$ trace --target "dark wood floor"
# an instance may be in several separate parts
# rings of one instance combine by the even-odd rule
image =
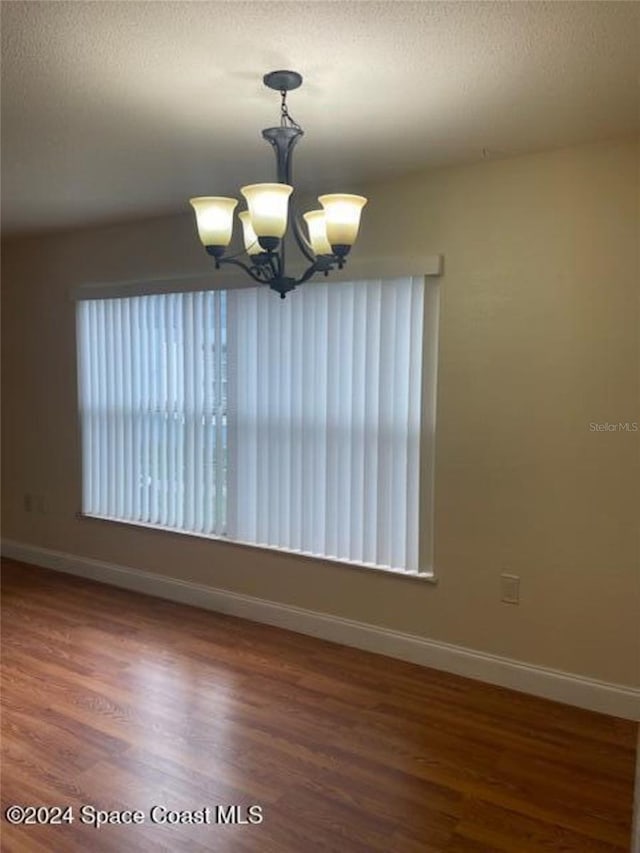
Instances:
[[[475,851],[629,851],[636,728],[633,724],[280,630],[115,589],[8,561],[3,563],[2,805],[73,806],[74,823],[54,826],[12,826],[2,818],[2,850],[66,853],[155,851],[312,853],[316,851],[407,853],[471,853]],[[189,813],[208,806],[210,819],[222,818],[215,805],[238,805],[237,817],[247,820],[249,805],[261,806],[262,823],[230,825],[152,824],[149,817],[153,806]],[[83,804],[106,810],[141,809],[146,823],[132,826],[107,825],[98,830],[79,820]]]

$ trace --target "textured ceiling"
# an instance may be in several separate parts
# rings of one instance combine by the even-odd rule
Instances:
[[[272,150],[260,138],[260,129],[278,123],[279,96],[261,86],[262,73],[277,68],[295,68],[305,76],[304,86],[289,96],[290,111],[307,133],[296,150],[295,181],[298,187],[328,191],[356,189],[361,181],[448,163],[498,157],[629,133],[639,127],[640,4],[635,2],[187,2],[2,2],[2,228],[11,232],[121,219],[184,210],[189,195],[236,193],[240,184],[274,179]]]

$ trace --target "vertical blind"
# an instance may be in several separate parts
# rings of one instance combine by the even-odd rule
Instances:
[[[419,490],[424,284],[420,277],[335,284],[310,284],[281,301],[265,288],[85,301],[78,304],[79,389],[83,455],[83,513],[90,515],[159,526],[411,572],[419,571]]]
[[[418,571],[419,452],[423,307],[423,279],[406,278],[386,281],[363,281],[346,284],[315,284],[302,288],[283,302],[260,287],[229,292],[229,374],[229,417],[234,426],[231,439],[236,464],[229,472],[229,521],[237,539],[358,562]]]
[[[79,397],[82,435],[83,485],[83,513],[90,515],[163,526],[197,533],[221,535],[225,532],[226,500],[226,367],[225,360],[226,292],[216,291],[78,302]]]

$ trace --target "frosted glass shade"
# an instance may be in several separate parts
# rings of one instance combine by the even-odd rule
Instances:
[[[362,207],[368,202],[365,197],[347,194],[332,194],[320,196],[318,199],[324,208],[326,225],[326,235],[330,246],[341,245],[352,246],[357,238]]]
[[[245,186],[241,188],[241,192],[247,202],[252,227],[258,238],[263,237],[282,238],[286,232],[288,211],[288,200],[293,190],[292,186],[279,183],[265,183]]]
[[[246,252],[251,256],[258,254],[264,251],[258,241],[258,238],[251,223],[250,215],[248,211],[243,211],[239,213],[239,218],[242,224],[243,229],[244,245]]]
[[[306,222],[309,235],[309,240],[315,255],[327,255],[332,254],[331,246],[327,238],[326,229],[325,214],[324,210],[315,210],[304,213],[303,218]]]
[[[222,197],[197,197],[189,200],[195,212],[199,237],[204,246],[216,246],[227,247],[231,241],[233,222],[233,212],[238,203],[237,199]]]

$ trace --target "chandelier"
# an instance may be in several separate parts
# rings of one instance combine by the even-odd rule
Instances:
[[[289,114],[286,101],[288,91],[298,88],[302,82],[302,76],[294,71],[280,70],[268,73],[263,78],[263,84],[281,94],[280,126],[263,129],[262,135],[274,148],[277,166],[277,183],[254,184],[242,187],[240,191],[247,204],[247,210],[240,212],[239,217],[243,227],[244,252],[227,257],[225,253],[231,242],[234,210],[238,203],[237,199],[224,197],[200,197],[189,199],[195,212],[199,237],[208,254],[214,258],[216,270],[225,264],[239,267],[257,283],[267,284],[285,299],[285,294],[317,273],[327,274],[337,267],[341,270],[358,233],[361,211],[367,201],[365,197],[348,194],[330,194],[317,197],[322,208],[303,214],[307,230],[305,234],[291,207],[291,163],[293,148],[304,132]],[[299,278],[287,277],[285,265],[285,238],[289,223],[298,248],[310,264]],[[237,260],[245,252],[249,262]]]

